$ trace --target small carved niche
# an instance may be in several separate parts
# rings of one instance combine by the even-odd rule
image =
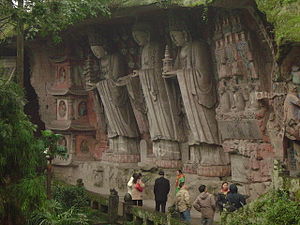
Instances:
[[[78,106],[78,114],[79,118],[87,115],[87,105],[86,101],[81,101]]]
[[[58,141],[58,145],[63,147],[67,149],[67,140],[63,135],[62,138]]]
[[[58,100],[57,107],[57,118],[60,119],[66,119],[67,115],[67,105],[65,100]]]
[[[57,81],[59,83],[64,83],[66,80],[66,71],[64,67],[60,67],[58,70]]]
[[[87,140],[83,140],[80,145],[80,152],[85,154],[88,153],[89,153],[89,148]]]

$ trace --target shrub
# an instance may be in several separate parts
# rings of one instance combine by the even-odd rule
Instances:
[[[62,206],[62,204],[54,200],[48,200],[47,204],[46,204],[40,209],[33,212],[33,216],[29,222],[30,225],[41,225],[39,224],[48,225],[90,225],[91,223],[86,213],[83,211],[75,207],[74,206],[67,209]]]
[[[70,186],[58,185],[54,187],[53,195],[53,199],[60,203],[64,208],[68,208],[75,207],[80,208],[85,207],[89,205],[89,202],[88,197],[84,188],[82,187],[74,186]]]
[[[222,216],[222,224],[227,225],[237,225],[235,224],[244,225],[289,225],[291,224],[300,225],[300,203],[291,200],[288,193],[283,191],[271,191],[263,196],[241,209],[235,212],[231,213],[224,213]]]

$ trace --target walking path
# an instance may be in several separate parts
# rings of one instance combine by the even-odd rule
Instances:
[[[197,211],[193,208],[192,208],[191,212],[192,222],[191,220],[191,225],[200,225],[201,213]],[[151,210],[155,210],[155,201],[153,200],[143,200],[143,208],[149,209]],[[214,219],[215,222],[214,225],[220,224],[220,214],[218,213],[216,213]],[[166,211],[167,209],[167,208],[171,206],[171,202],[167,202]],[[120,196],[120,201],[123,201],[124,196]],[[123,212],[119,212],[120,216],[122,213]],[[122,207],[119,207],[119,209],[122,209]]]
[[[192,222],[191,220],[191,225],[198,225],[200,224],[201,214],[201,213],[197,211],[193,208],[192,208],[191,212]],[[155,201],[153,200],[144,200],[143,202],[144,206],[142,207],[148,208],[154,210],[155,208]],[[219,213],[216,213],[214,219],[216,223],[214,224],[221,224],[217,222],[220,221],[220,217]],[[168,202],[167,203],[167,208],[172,205]]]

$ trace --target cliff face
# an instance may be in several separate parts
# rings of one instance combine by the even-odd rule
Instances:
[[[300,49],[296,46],[285,46],[285,53],[278,58],[279,38],[275,28],[284,29],[274,16],[275,40],[271,34],[270,28],[252,1],[216,1],[209,3],[208,7],[185,7],[193,5],[202,5],[202,1],[181,1],[183,7],[148,1],[139,1],[139,7],[132,7],[135,1],[126,1],[122,7],[115,10],[110,20],[96,21],[72,28],[66,35],[61,47],[53,47],[44,42],[35,43],[31,46],[32,58],[32,69],[31,82],[39,99],[41,117],[47,128],[64,135],[64,139],[61,144],[66,146],[71,156],[67,161],[57,160],[57,175],[72,183],[81,177],[89,190],[108,193],[109,187],[117,187],[121,193],[126,191],[126,182],[134,170],[143,169],[147,171],[153,167],[165,168],[169,177],[175,176],[174,169],[181,168],[186,174],[193,190],[201,183],[207,183],[217,190],[222,179],[242,184],[242,192],[255,197],[265,191],[270,184],[274,158],[281,161],[294,177],[300,171],[299,120]],[[298,41],[297,36],[286,35],[285,43]],[[152,186],[153,174],[146,172],[149,176],[148,186]],[[259,9],[267,10],[262,2],[257,1]],[[151,189],[146,197],[151,197]],[[267,12],[267,19],[271,18]]]

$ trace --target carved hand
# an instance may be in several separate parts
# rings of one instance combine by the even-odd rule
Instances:
[[[163,78],[171,78],[176,76],[179,71],[170,71],[168,72],[163,72],[162,74]]]
[[[132,75],[128,75],[126,76],[125,76],[118,78],[116,82],[115,81],[116,86],[124,86],[128,84],[130,80],[131,76]]]
[[[135,77],[139,76],[139,70],[133,70],[133,74],[132,72],[131,77]]]

